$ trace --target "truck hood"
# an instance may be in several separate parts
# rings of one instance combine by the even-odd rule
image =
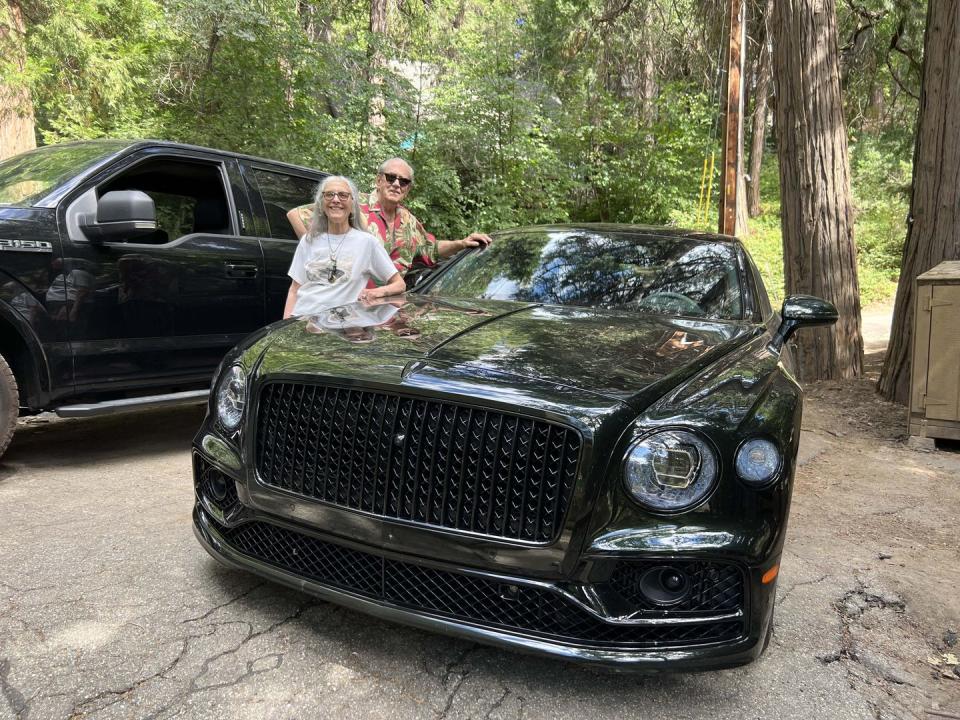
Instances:
[[[750,324],[644,315],[628,311],[549,306],[519,302],[444,300],[414,296],[397,303],[366,307],[356,304],[335,308],[276,327],[259,369],[261,375],[310,373],[332,378],[427,388],[527,405],[554,404],[604,408],[625,403],[639,411],[758,332]]]

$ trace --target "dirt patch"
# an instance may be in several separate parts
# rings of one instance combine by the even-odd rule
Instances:
[[[842,663],[851,684],[866,695],[878,718],[960,718],[960,666],[956,665],[960,624],[960,554],[958,550],[958,509],[960,505],[960,451],[945,446],[935,452],[920,452],[907,446],[907,415],[905,407],[884,402],[876,394],[875,385],[883,355],[877,350],[867,355],[867,377],[861,380],[824,382],[806,386],[802,444],[815,449],[801,450],[787,552],[806,558],[816,558],[826,574],[847,580],[847,589],[833,601],[841,638],[840,648],[819,658],[825,664]],[[864,329],[890,327],[874,318]]]

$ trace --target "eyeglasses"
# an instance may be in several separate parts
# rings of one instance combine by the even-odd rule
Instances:
[[[392,173],[382,173],[388,185],[391,185],[398,181],[401,188],[407,188],[412,182],[412,178],[405,177]]]
[[[345,191],[324,191],[322,194],[323,198],[329,201],[337,198],[342,201],[346,201],[352,198],[352,193]]]

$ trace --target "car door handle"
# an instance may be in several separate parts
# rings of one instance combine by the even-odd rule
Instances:
[[[255,278],[258,273],[258,268],[256,265],[225,263],[225,276],[231,278]]]

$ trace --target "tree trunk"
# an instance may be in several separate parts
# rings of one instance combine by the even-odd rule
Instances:
[[[777,123],[782,205],[782,222],[786,290],[788,295],[800,293],[823,297],[836,305],[840,318],[834,327],[800,331],[797,339],[802,379],[813,380],[860,376],[862,372],[863,344],[860,328],[860,304],[854,236],[847,139],[842,106],[834,0],[776,0],[773,22],[774,74],[777,97]]]
[[[888,351],[879,382],[879,391],[885,399],[908,404],[915,307],[914,278],[943,261],[960,259],[960,0],[931,0],[928,5],[922,84],[915,146],[911,206]]]
[[[369,105],[368,120],[371,130],[371,142],[385,124],[385,119],[383,113],[385,102],[383,91],[384,78],[383,74],[386,63],[385,55],[383,48],[387,40],[387,0],[370,0],[370,23],[369,27],[371,44],[369,58],[368,80],[371,86],[371,97]]]
[[[883,90],[883,86],[879,80],[875,80],[870,93],[870,100],[865,112],[865,116],[863,120],[863,127],[875,134],[879,134],[883,126],[883,120],[885,101]]]
[[[305,35],[312,44],[321,44],[329,48],[333,42],[333,33],[332,26],[334,20],[330,17],[318,17],[317,9],[312,5],[304,0],[298,0],[297,9]],[[342,113],[332,96],[327,92],[320,92],[319,95],[327,109],[327,113],[334,118],[339,118]]]
[[[769,50],[769,33],[765,30],[761,35],[760,47],[758,53],[758,68],[756,88],[754,92],[754,109],[752,121],[751,143],[749,173],[750,179],[747,189],[747,202],[749,218],[761,215],[760,196],[760,175],[766,135],[769,88],[772,72],[772,59]],[[772,0],[767,0],[763,22],[768,24],[773,11]]]
[[[653,15],[649,5],[645,3],[640,7],[639,29],[641,40],[641,51],[637,60],[638,84],[636,97],[639,104],[639,115],[645,126],[651,127],[657,119],[657,112],[656,101],[658,89],[654,56],[656,45]]]
[[[0,161],[12,156],[36,147],[33,103],[29,88],[22,84],[7,84],[0,81]],[[26,50],[24,42],[25,26],[23,14],[18,0],[7,0],[5,10],[0,16],[0,49],[5,57],[11,59],[13,67],[21,77],[26,64]]]

